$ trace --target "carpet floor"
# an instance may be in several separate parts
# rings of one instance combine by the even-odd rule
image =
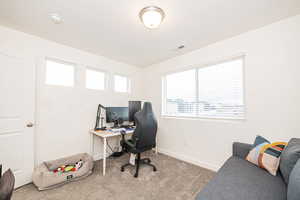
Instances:
[[[214,172],[167,156],[162,154],[146,153],[145,157],[150,157],[154,165],[156,165],[158,171],[153,172],[151,167],[141,165],[138,178],[133,177],[134,171],[134,167],[130,166],[123,172],[120,171],[120,166],[128,161],[129,156],[125,155],[119,158],[111,159],[107,159],[107,167],[106,176],[102,176],[102,161],[95,162],[94,172],[88,177],[82,180],[69,183],[57,188],[40,192],[31,184],[26,185],[14,191],[12,200],[194,200],[196,195],[203,187],[215,174]]]

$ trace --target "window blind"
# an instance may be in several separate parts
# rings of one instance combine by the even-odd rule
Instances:
[[[164,79],[164,87],[165,93],[163,97],[164,104],[163,111],[163,115],[174,116],[201,117],[210,118],[221,118],[244,119],[244,113],[243,68],[244,58],[239,58],[222,63],[194,69],[182,72],[166,75]]]
[[[165,102],[166,108],[166,113],[167,115],[178,116],[197,116],[195,115],[196,105],[196,92],[195,94],[196,88],[196,70],[194,69],[166,76],[166,100],[165,98],[166,104]]]

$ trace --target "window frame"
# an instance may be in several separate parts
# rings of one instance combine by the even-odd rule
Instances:
[[[113,88],[112,88],[114,92],[122,94],[127,94],[131,93],[131,78],[127,75],[122,74],[114,73],[112,77],[112,84]],[[127,79],[126,83],[127,81],[127,87],[126,92],[116,91],[115,84],[116,86],[115,81],[115,76],[119,76],[124,77]]]
[[[198,65],[198,67],[191,66],[189,67],[179,69],[181,70],[176,70],[169,72],[163,74],[161,78],[162,87],[162,99],[161,116],[164,118],[186,119],[193,119],[197,120],[198,119],[219,120],[228,120],[241,121],[246,120],[247,116],[246,97],[245,71],[246,59],[246,55],[244,54],[240,54],[240,55],[229,57],[231,58],[222,59],[218,61],[206,63],[207,64]],[[167,99],[166,97],[167,93],[167,89],[166,76],[171,75],[177,73],[184,72],[190,70],[195,69],[195,80],[196,88],[195,86],[196,92],[196,100],[200,99],[199,98],[199,82],[198,78],[199,69],[201,69],[228,62],[235,60],[242,60],[242,90],[243,88],[242,94],[244,110],[243,117],[236,117],[214,116],[207,116],[199,115],[199,109],[196,109],[196,116],[189,116],[171,115],[167,114],[166,109]]]
[[[84,78],[85,82],[84,85],[85,89],[93,91],[100,91],[98,92],[106,91],[108,87],[108,75],[106,71],[93,67],[87,66],[85,68],[85,80]],[[97,89],[91,88],[87,88],[87,70],[89,70],[99,72],[104,74],[104,89]]]
[[[48,57],[45,57],[44,60],[44,78],[43,84],[46,86],[51,87],[59,87],[74,88],[76,85],[76,81],[77,65],[76,63],[67,61],[60,59]],[[71,86],[67,85],[53,84],[48,84],[47,81],[47,61],[50,61],[55,62],[60,64],[69,65],[73,66],[73,84]]]

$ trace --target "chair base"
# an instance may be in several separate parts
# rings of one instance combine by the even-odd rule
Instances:
[[[145,158],[141,159],[140,156],[140,152],[139,154],[138,152],[137,157],[135,160],[136,171],[134,175],[135,178],[139,177],[138,176],[140,163],[141,164],[147,165],[152,167],[154,172],[158,170],[157,169],[152,163],[151,165],[151,161],[150,158]],[[131,165],[130,163],[127,163],[121,166],[121,172],[124,172],[125,168]]]

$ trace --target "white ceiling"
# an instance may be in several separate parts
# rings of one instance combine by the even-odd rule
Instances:
[[[0,0],[0,25],[7,26],[73,47],[100,55],[122,62],[140,67],[144,67],[207,45],[265,25],[300,13],[300,0],[31,0],[30,0]],[[155,5],[164,9],[166,16],[159,29],[149,30],[142,25],[138,17],[139,10],[148,5]],[[49,13],[59,13],[63,18],[63,24],[53,24],[49,17]],[[175,49],[183,43],[187,47],[179,51]]]

